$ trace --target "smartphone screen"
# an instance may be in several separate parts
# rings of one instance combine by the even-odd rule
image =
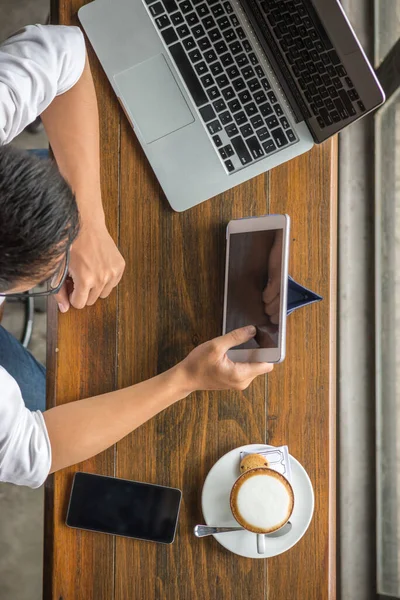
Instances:
[[[257,330],[256,337],[236,348],[240,349],[275,348],[279,346],[281,319],[281,288],[283,257],[283,229],[278,229],[268,230],[231,233],[229,239],[229,251],[226,320],[226,332],[248,325],[255,325]]]
[[[124,536],[168,544],[173,542],[177,523],[182,492],[178,489],[110,477],[78,472],[74,479],[66,523],[71,527]]]

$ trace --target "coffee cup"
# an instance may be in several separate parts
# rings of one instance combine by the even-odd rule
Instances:
[[[270,468],[262,467],[257,467],[244,472],[235,482],[230,493],[230,507],[235,520],[245,529],[257,535],[257,550],[259,554],[265,554],[265,535],[277,531],[288,522],[292,514],[294,506],[294,494],[292,486],[284,476]]]

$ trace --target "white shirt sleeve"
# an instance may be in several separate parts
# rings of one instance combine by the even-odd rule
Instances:
[[[69,90],[79,79],[84,69],[86,54],[84,39],[81,31],[78,27],[33,25],[26,27],[4,42],[0,47],[0,145],[8,143],[49,106],[55,97]]]
[[[22,398],[20,389],[16,381],[4,368],[0,366],[0,481],[36,488],[43,484],[49,473],[51,464],[51,447],[43,415],[40,411],[32,412],[26,408]]]

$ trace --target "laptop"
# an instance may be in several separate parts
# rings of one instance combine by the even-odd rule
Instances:
[[[339,2],[334,0],[96,0],[78,10],[79,19],[135,132],[172,208],[177,211],[183,211],[260,174],[305,152],[371,111],[384,101],[384,93]]]

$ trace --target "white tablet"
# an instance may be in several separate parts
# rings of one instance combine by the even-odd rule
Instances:
[[[227,243],[223,323],[223,333],[251,324],[256,326],[257,332],[253,339],[229,351],[228,355],[234,362],[267,362],[274,363],[281,362],[285,356],[289,241],[290,219],[288,215],[269,215],[229,221],[227,229]]]

